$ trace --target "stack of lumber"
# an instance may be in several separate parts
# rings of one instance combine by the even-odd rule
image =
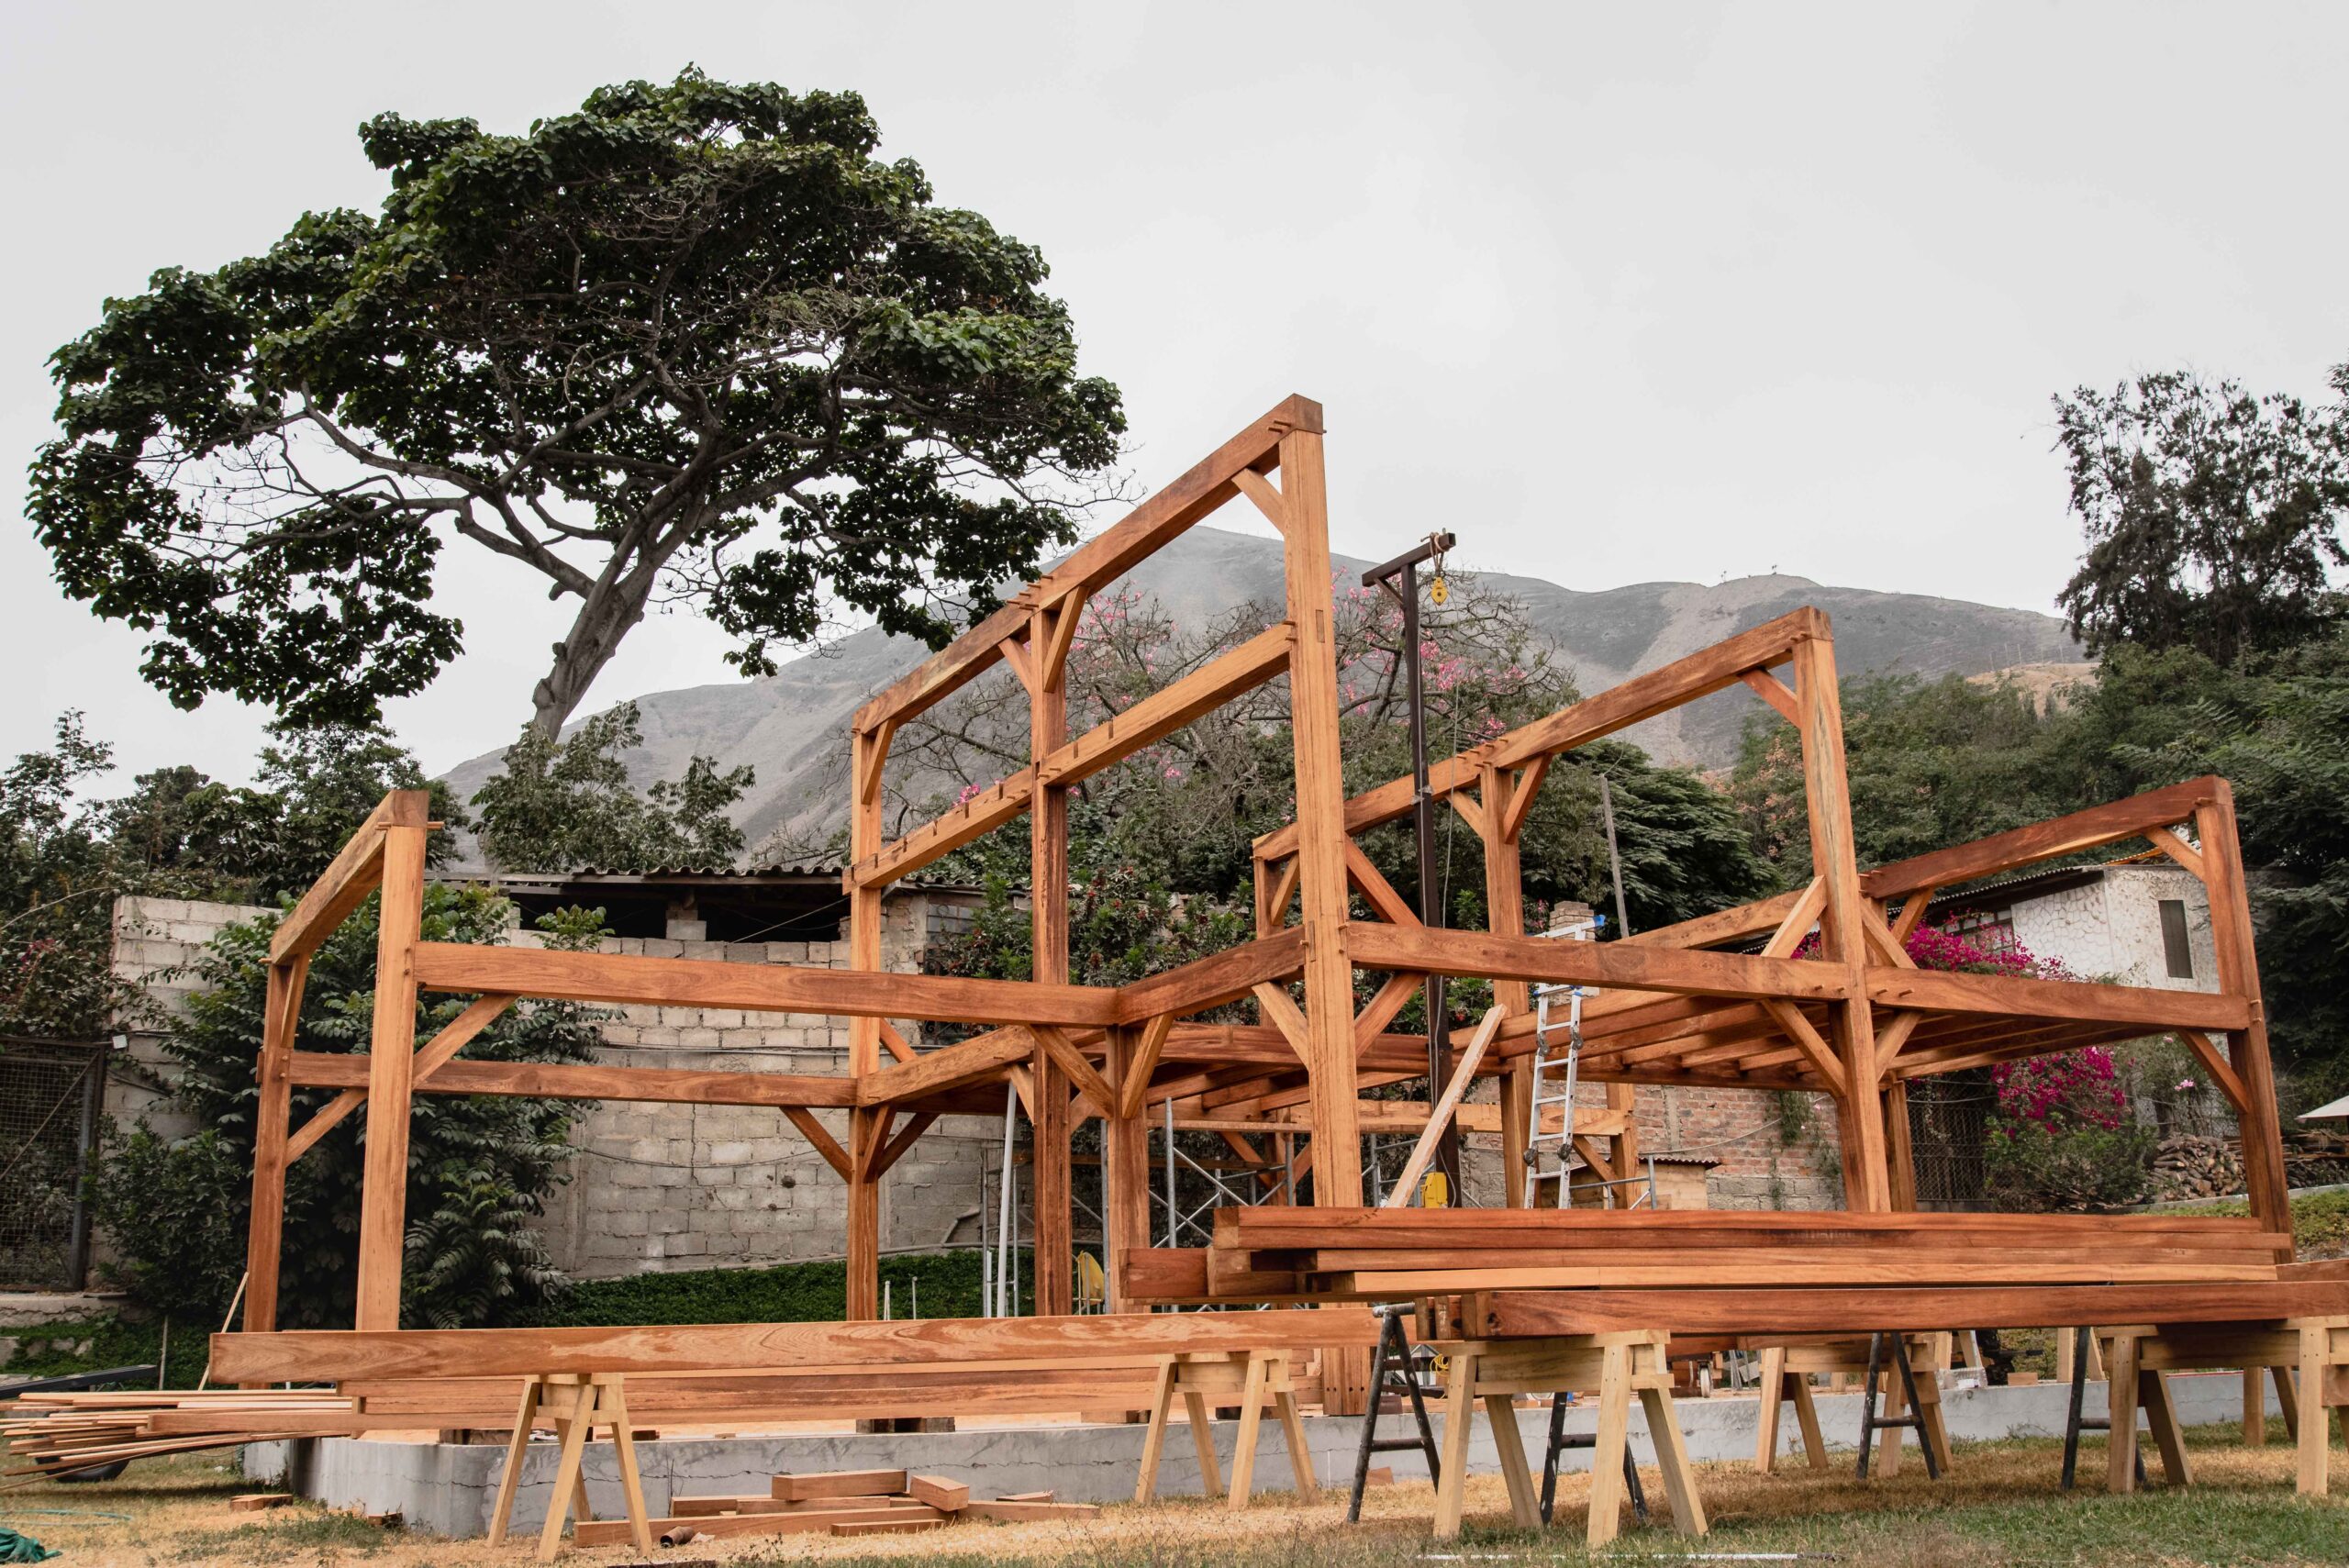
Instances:
[[[0,1434],[7,1444],[7,1466],[0,1472],[0,1488],[26,1485],[47,1476],[127,1460],[244,1444],[294,1434],[299,1421],[334,1411],[348,1415],[351,1402],[328,1391],[51,1391],[25,1393],[0,1407]]]
[[[669,1543],[682,1543],[695,1537],[820,1533],[841,1537],[932,1530],[964,1520],[1089,1519],[1098,1512],[1097,1506],[1056,1502],[1050,1492],[1023,1494],[994,1499],[974,1499],[966,1484],[893,1469],[777,1474],[767,1496],[682,1496],[672,1498],[671,1517],[651,1520],[652,1530]],[[623,1544],[630,1539],[627,1519],[583,1521],[574,1526],[573,1544],[584,1546]]]
[[[1260,1207],[1219,1209],[1205,1262],[1208,1293],[1241,1297],[1256,1292],[1353,1300],[1400,1300],[1461,1291],[1509,1289],[1878,1286],[2272,1282],[2287,1240],[2237,1217],[1477,1209],[1355,1209]]]

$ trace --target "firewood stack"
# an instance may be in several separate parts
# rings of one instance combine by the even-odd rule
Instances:
[[[2238,1147],[2232,1140],[2181,1134],[2164,1139],[2158,1147],[2152,1170],[2155,1197],[2163,1201],[2228,1196],[2244,1192],[2246,1184]]]

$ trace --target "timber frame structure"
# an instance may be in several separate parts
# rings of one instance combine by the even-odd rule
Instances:
[[[364,1113],[364,1180],[355,1328],[398,1329],[409,1110],[416,1094],[495,1094],[773,1106],[796,1126],[847,1186],[848,1317],[878,1317],[879,1190],[890,1168],[941,1115],[996,1113],[1011,1081],[1034,1126],[1035,1270],[1040,1313],[1071,1310],[1069,1129],[1084,1118],[1104,1121],[1112,1310],[1208,1297],[1206,1252],[1150,1248],[1147,1129],[1171,1101],[1186,1128],[1294,1139],[1315,1207],[1361,1207],[1360,1134],[1427,1124],[1431,1105],[1360,1099],[1364,1089],[1426,1077],[1423,1041],[1387,1029],[1430,973],[1492,980],[1500,1015],[1471,1072],[1499,1076],[1509,1196],[1521,1199],[1534,1038],[1531,983],[1592,984],[1582,1076],[1609,1085],[1609,1108],[1578,1117],[1577,1151],[1609,1176],[1637,1163],[1629,1086],[1647,1082],[1823,1092],[1836,1103],[1847,1208],[1866,1213],[1914,1208],[1904,1084],[1914,1077],[2142,1036],[2173,1034],[2191,1048],[2239,1113],[2254,1229],[2289,1247],[2280,1134],[2230,789],[2209,777],[1870,871],[1854,859],[1831,631],[1823,613],[1799,609],[1433,765],[1430,785],[1483,840],[1491,931],[1424,929],[1353,839],[1413,808],[1408,777],[1347,797],[1341,777],[1321,408],[1291,396],[862,708],[853,717],[848,970],[792,968],[429,942],[419,934],[429,822],[422,791],[390,795],[278,929],[270,954],[244,1329],[274,1329],[286,1166],[344,1117]],[[1518,834],[1553,758],[1684,703],[1740,685],[1791,720],[1800,740],[1815,877],[1800,890],[1613,943],[1553,941],[1524,936]],[[1243,693],[1286,675],[1293,717],[1296,822],[1256,843],[1256,939],[1207,959],[1115,989],[1069,984],[1067,790]],[[2212,993],[1918,971],[1903,949],[1935,890],[2110,843],[2145,840],[2207,884],[2220,987]],[[1267,630],[1085,734],[1069,736],[1063,664],[1089,599],[1191,526],[1239,500],[1268,518],[1285,543],[1286,614]],[[467,1061],[466,1043],[523,996],[829,1014],[853,1020],[846,1077]],[[1031,824],[1034,979],[1020,983],[881,972],[881,900],[890,883],[1026,813]],[[882,839],[882,776],[898,728],[999,662],[1030,695],[1031,762],[894,842]],[[367,1055],[305,1052],[294,1039],[309,955],[377,887],[382,889],[378,988]],[[420,1049],[411,1024],[419,991],[475,999]],[[963,1042],[918,1052],[890,1018],[985,1025]],[[1186,1023],[1206,1009],[1253,998],[1257,1024]],[[339,1090],[300,1129],[290,1127],[295,1088]],[[1356,1006],[1356,973],[1384,977],[1369,1003]],[[847,1113],[844,1142],[815,1118],[822,1109]]]

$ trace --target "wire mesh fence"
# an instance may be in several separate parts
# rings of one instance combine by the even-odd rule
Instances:
[[[1907,1093],[1919,1206],[1920,1209],[1960,1211],[1987,1209],[1987,1130],[1997,1096],[1988,1068],[1911,1080]]]
[[[86,1273],[90,1225],[83,1180],[95,1155],[96,1128],[106,1070],[105,1047],[78,1042],[9,1040],[0,1042],[0,1289],[79,1289]]]

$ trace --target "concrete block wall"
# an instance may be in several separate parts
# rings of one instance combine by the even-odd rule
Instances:
[[[586,1106],[573,1129],[570,1180],[552,1195],[540,1227],[552,1262],[578,1278],[835,1258],[844,1251],[845,1194],[840,1181],[778,1110],[756,1107],[601,1102]],[[194,1131],[145,1085],[173,1070],[161,1047],[167,1018],[179,1015],[196,983],[184,972],[221,928],[265,913],[254,906],[125,897],[115,908],[116,972],[144,993],[143,1020],[126,1019],[130,1049],[110,1080],[106,1111],[125,1128],[144,1114],[166,1135]],[[603,1029],[606,1064],[693,1070],[845,1074],[848,1070],[848,1021],[812,1015],[747,1014],[724,1008],[619,1007]],[[885,1250],[975,1243],[982,1155],[1000,1145],[1000,1120],[944,1118],[895,1166],[884,1186],[882,1241]],[[845,941],[731,943],[608,938],[605,951],[720,962],[847,967]],[[932,921],[930,895],[912,888],[889,901],[884,916],[884,964],[898,972],[916,969]],[[845,1143],[845,1112],[818,1117]],[[538,933],[515,931],[513,943],[537,946]],[[918,1043],[919,1025],[899,1020],[900,1032]]]

